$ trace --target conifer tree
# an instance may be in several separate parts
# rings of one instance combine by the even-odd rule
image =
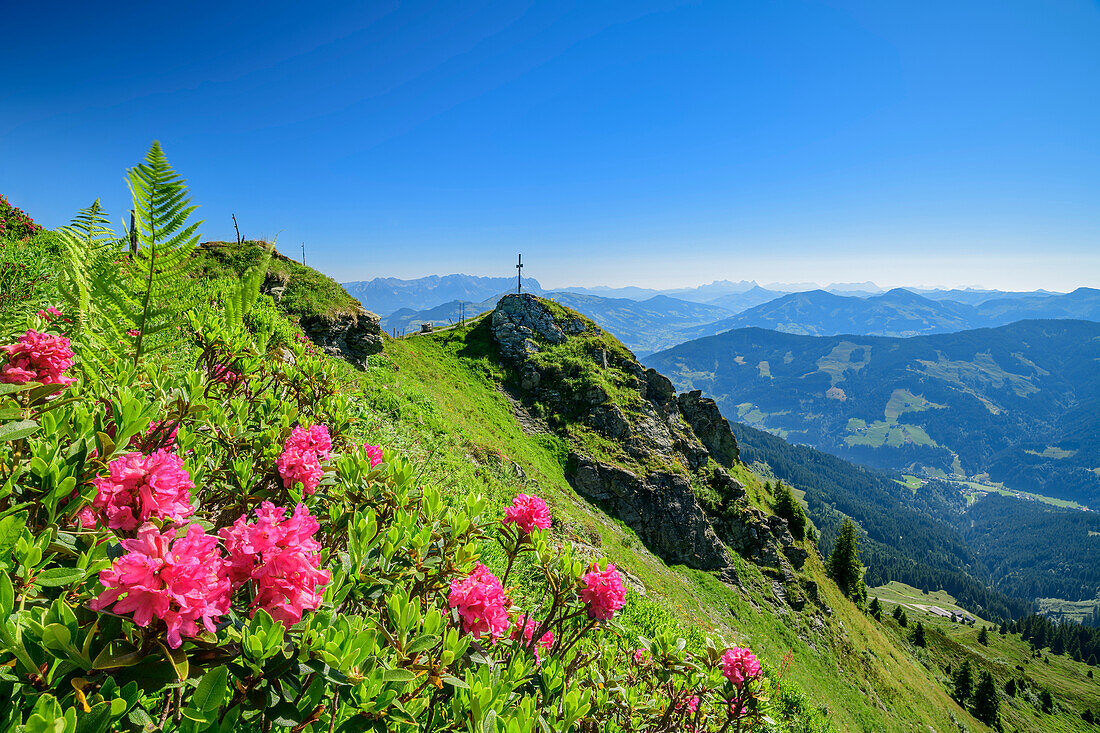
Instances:
[[[1053,712],[1053,700],[1051,694],[1048,689],[1043,689],[1039,694],[1041,707],[1043,712],[1049,714]]]
[[[978,642],[984,646],[988,646],[989,641],[987,628],[984,625],[979,632],[978,637]]]
[[[790,487],[778,481],[776,487],[776,514],[787,520],[792,536],[799,541],[805,539],[807,519],[803,508],[793,494]]]
[[[973,673],[969,660],[964,660],[956,669],[952,677],[953,691],[953,696],[957,702],[965,706],[970,700],[973,694],[974,684]]]
[[[874,597],[869,606],[869,612],[872,618],[877,621],[881,621],[882,615],[882,607],[878,597]]]
[[[859,558],[859,539],[856,526],[851,519],[845,519],[837,538],[828,562],[828,573],[844,594],[858,605],[866,601],[866,587],[863,581],[864,568]]]
[[[922,622],[918,621],[913,633],[913,643],[919,647],[926,647],[926,643],[925,631]]]
[[[907,627],[908,623],[908,619],[907,614],[903,609],[898,618],[899,625],[903,627]]]
[[[999,699],[994,678],[989,671],[983,671],[974,694],[974,716],[994,729],[999,727]]]
[[[1015,697],[1017,690],[1017,684],[1015,679],[1009,679],[1005,686],[1005,693],[1010,697]]]

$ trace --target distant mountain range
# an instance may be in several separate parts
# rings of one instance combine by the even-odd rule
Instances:
[[[1077,320],[1027,320],[1000,327],[908,338],[864,336],[803,336],[749,327],[691,341],[648,357],[645,362],[668,376],[682,389],[700,389],[717,400],[724,413],[734,419],[866,465],[926,475],[987,478],[1015,489],[1064,498],[1100,509],[1100,323]]]
[[[394,278],[376,278],[371,280],[342,283],[346,291],[355,298],[368,310],[381,315],[388,315],[402,308],[418,311],[432,308],[451,301],[482,302],[495,295],[514,290],[517,279],[505,277],[487,277],[459,274],[442,276],[431,276],[410,280]],[[537,280],[524,277],[523,286],[529,292],[540,294],[543,290]]]
[[[612,333],[637,355],[645,355],[677,344],[691,337],[686,334],[700,323],[712,322],[731,315],[731,311],[720,306],[689,302],[662,295],[639,301],[626,298],[611,298],[568,292],[552,291],[542,295],[583,313]],[[468,318],[494,308],[500,294],[476,303],[455,300],[426,310],[401,309],[382,319],[381,326],[388,332],[398,334],[418,329],[421,323],[432,323],[438,326],[457,322],[463,312]]]
[[[1100,321],[1100,290],[1082,287],[1068,294],[1014,294],[995,298],[973,305],[952,300],[937,300],[899,287],[882,294],[868,297],[842,296],[820,290],[783,295],[720,321],[701,325],[687,333],[692,337],[698,338],[737,328],[756,327],[803,335],[829,335],[848,334],[902,337],[959,331],[1004,325],[1018,320],[1040,318],[1071,318]]]

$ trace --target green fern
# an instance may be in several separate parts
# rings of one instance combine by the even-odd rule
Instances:
[[[174,344],[182,339],[181,316],[194,303],[193,252],[199,240],[196,230],[202,221],[187,221],[198,207],[190,203],[184,180],[171,168],[158,142],[154,141],[143,163],[129,170],[128,181],[136,214],[138,253],[123,264],[119,279],[103,272],[93,285],[93,290],[104,295],[119,315],[111,324],[118,341],[127,342],[123,332],[133,329],[137,331],[134,352],[135,364],[148,351]]]
[[[239,282],[236,289],[227,296],[224,305],[225,318],[227,327],[231,329],[238,329],[243,327],[245,319],[258,299],[263,282],[268,270],[274,248],[274,243],[263,243],[261,257],[244,271],[239,277]]]
[[[87,333],[97,311],[97,300],[94,296],[93,285],[97,277],[104,277],[100,270],[113,264],[112,254],[116,251],[117,240],[109,226],[107,217],[97,198],[91,206],[80,210],[69,225],[57,230],[63,248],[62,271],[58,289],[64,304],[66,316],[73,320],[74,328],[77,332]]]

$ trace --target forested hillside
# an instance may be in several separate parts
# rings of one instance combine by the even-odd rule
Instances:
[[[1002,482],[1008,487],[1100,506],[1100,369],[1100,323],[1070,320],[1024,321],[998,328],[902,339],[865,336],[801,336],[749,328],[689,342],[649,357],[646,362],[668,374],[681,388],[698,388],[713,396],[730,416],[750,425],[866,465],[932,476],[976,477]]]

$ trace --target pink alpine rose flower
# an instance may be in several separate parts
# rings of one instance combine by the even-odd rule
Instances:
[[[0,351],[7,354],[7,363],[0,368],[0,383],[22,384],[33,381],[47,384],[70,385],[76,380],[62,375],[72,365],[74,355],[68,338],[40,332],[30,329],[22,335],[16,343],[0,347]]]
[[[61,311],[56,308],[51,306],[44,310],[40,310],[35,314],[43,319],[48,323],[52,323],[54,319],[59,318],[63,315]]]
[[[523,614],[519,614],[513,624],[510,639],[521,641],[525,647],[530,644],[534,635],[541,623]],[[534,646],[534,651],[536,662],[542,661],[539,650],[546,651],[550,649],[554,642],[554,634],[548,630]]]
[[[473,571],[465,579],[455,579],[451,583],[448,601],[451,608],[457,609],[462,620],[463,630],[477,638],[486,633],[494,640],[500,637],[508,630],[509,622],[506,606],[506,600],[501,583],[483,564],[478,563]]]
[[[324,472],[320,464],[321,459],[328,460],[331,447],[331,438],[325,425],[315,425],[308,428],[300,426],[295,428],[287,439],[284,447],[284,451],[277,461],[277,467],[286,488],[292,488],[296,483],[301,482],[306,493],[311,495],[316,491]]]
[[[368,443],[363,445],[369,459],[371,468],[373,468],[383,462],[383,451],[381,447],[372,445]]]
[[[242,515],[234,524],[219,531],[229,555],[227,564],[228,576],[235,587],[252,580],[255,592],[252,609],[263,608],[275,619],[289,626],[300,621],[304,611],[320,608],[324,589],[330,580],[330,572],[319,568],[321,544],[314,537],[320,525],[304,505],[299,504],[290,517],[285,517],[285,511],[266,500],[255,511],[256,520],[250,523],[246,515]]]
[[[761,666],[749,648],[728,648],[722,655],[723,674],[733,685],[739,689],[743,686],[746,680],[758,678],[761,673]]]
[[[122,545],[127,552],[98,576],[105,590],[88,605],[94,610],[104,610],[113,605],[112,612],[118,614],[133,614],[134,623],[145,628],[155,617],[165,622],[170,647],[179,648],[183,636],[195,636],[202,627],[211,632],[216,632],[215,620],[229,612],[230,584],[225,572],[216,537],[208,535],[196,524],[189,525],[185,536],[173,541],[174,531],[161,533],[151,523],[139,527],[136,538],[123,540]]]
[[[131,531],[152,518],[181,521],[195,512],[190,503],[190,492],[194,485],[180,457],[162,448],[151,455],[132,452],[115,459],[108,464],[108,476],[94,478],[92,482],[98,491],[92,506],[105,515],[107,526],[115,530]]]
[[[603,620],[609,620],[625,603],[626,592],[621,580],[620,575],[613,564],[609,563],[605,569],[601,571],[596,563],[593,563],[589,572],[582,576],[581,580],[585,587],[580,590],[579,594],[581,599],[586,605],[589,618]]]
[[[550,513],[544,500],[535,496],[521,494],[513,498],[512,506],[505,508],[504,524],[515,524],[523,534],[530,534],[535,528],[548,529],[551,525]]]

